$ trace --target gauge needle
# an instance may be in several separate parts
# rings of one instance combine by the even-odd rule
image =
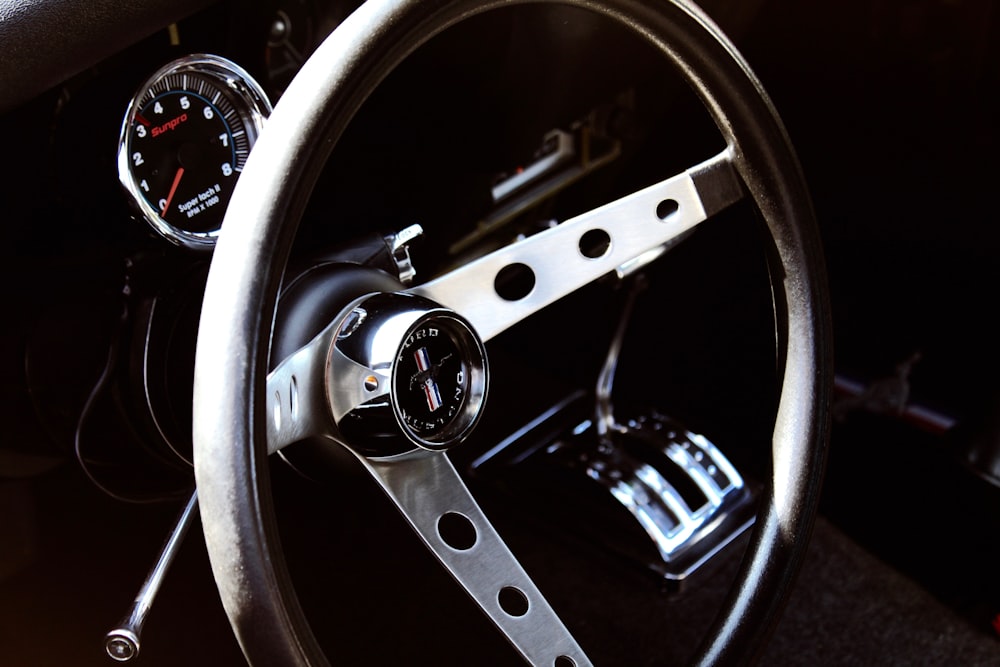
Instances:
[[[180,181],[184,173],[184,167],[178,167],[178,169],[173,180],[170,190],[161,211],[161,216],[165,216],[167,211],[174,196]]]

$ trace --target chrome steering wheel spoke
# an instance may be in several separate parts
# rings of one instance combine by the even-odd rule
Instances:
[[[326,417],[329,413],[322,390],[326,373],[326,360],[333,329],[333,322],[304,346],[281,361],[267,376],[266,394],[267,408],[267,450],[269,455],[293,443],[307,438],[332,434],[332,422]]]
[[[505,636],[526,661],[534,665],[574,665],[581,667],[592,664],[581,648],[491,524],[444,453],[419,450],[407,454],[385,459],[359,458],[380,484],[428,548]]]
[[[656,256],[710,216],[743,197],[728,148],[706,161],[670,178],[575,217],[482,257],[433,280],[407,290],[453,309],[468,319],[483,340],[487,341],[523,319],[606,274],[628,272],[630,266],[650,255]],[[510,291],[501,286],[507,273],[521,285]]]

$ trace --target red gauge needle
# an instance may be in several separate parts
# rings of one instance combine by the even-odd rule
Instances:
[[[184,173],[184,168],[179,166],[176,173],[171,187],[162,209],[161,212],[161,216],[165,216],[167,211],[174,196],[180,181]]]

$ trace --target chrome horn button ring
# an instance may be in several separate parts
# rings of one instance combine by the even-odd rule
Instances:
[[[445,450],[463,441],[471,432],[481,415],[488,389],[488,366],[484,344],[468,322],[458,314],[426,298],[404,293],[379,293],[360,298],[348,307],[341,319],[333,343],[328,366],[328,386],[337,428],[352,447],[369,456],[392,456],[417,447],[433,451]]]

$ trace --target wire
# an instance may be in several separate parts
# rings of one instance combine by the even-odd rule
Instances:
[[[83,455],[82,432],[97,400],[109,382],[115,369],[121,333],[129,319],[129,310],[127,300],[124,300],[119,318],[108,347],[108,354],[101,373],[90,392],[81,410],[74,432],[74,455],[81,469],[90,482],[102,492],[114,499],[123,502],[135,504],[151,504],[174,500],[180,495],[181,491],[154,495],[143,497],[124,495],[113,490],[101,481],[90,467],[95,464]],[[129,290],[127,282],[122,294],[127,296]]]

